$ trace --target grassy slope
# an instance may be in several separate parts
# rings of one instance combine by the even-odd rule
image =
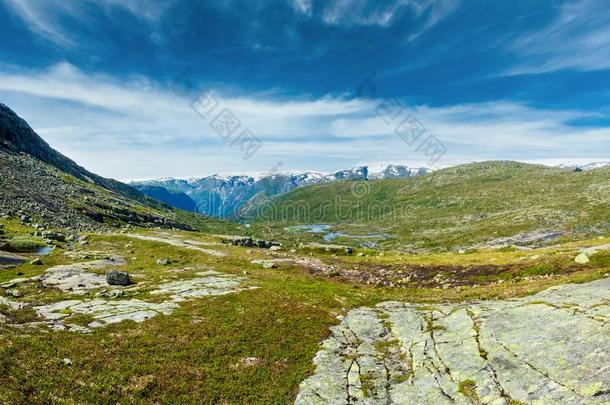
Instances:
[[[354,183],[350,181],[333,183],[302,188],[273,199],[274,209],[262,210],[258,218],[261,223],[272,219],[282,224],[305,223],[359,223],[374,228],[381,227],[400,237],[399,241],[428,247],[441,245],[448,246],[481,242],[491,239],[539,229],[564,229],[589,233],[592,227],[604,227],[610,219],[610,167],[580,173],[554,168],[510,162],[485,162],[459,166],[439,171],[425,177],[372,181],[368,183],[369,191],[365,196],[353,192]],[[310,208],[305,216],[303,207]]]

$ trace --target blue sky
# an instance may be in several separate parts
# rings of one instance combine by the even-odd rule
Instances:
[[[0,0],[0,100],[21,115],[53,146],[95,172],[120,179],[202,175],[220,172],[265,172],[275,168],[333,170],[366,163],[391,162],[437,167],[476,160],[507,159],[531,161],[610,160],[610,9],[603,0],[517,0],[510,2],[487,0],[277,0],[273,1],[83,0]],[[385,99],[402,104],[400,117],[414,116],[426,130],[417,141],[409,145],[395,131],[401,120],[388,122],[380,111]],[[240,128],[226,139],[210,126],[217,113],[225,109],[240,121]],[[260,141],[260,146],[248,160],[233,138],[246,129]],[[219,105],[213,114],[202,118],[190,105],[203,93]],[[434,162],[418,144],[426,139],[435,139],[446,152]]]

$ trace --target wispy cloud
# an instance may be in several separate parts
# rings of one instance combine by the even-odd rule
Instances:
[[[307,16],[311,16],[312,15],[313,7],[312,0],[289,0],[296,11],[297,11]]]
[[[216,91],[214,95],[265,143],[252,161],[243,162],[238,153],[219,138],[204,120],[190,108],[189,101],[151,80],[138,76],[125,83],[105,75],[85,73],[64,62],[47,70],[20,74],[0,72],[0,98],[30,122],[52,145],[93,170],[108,176],[123,178],[196,175],[221,171],[265,171],[281,160],[286,169],[307,167],[322,170],[338,168],[357,162],[383,161],[418,162],[425,159],[401,141],[394,131],[395,127],[385,123],[375,112],[380,100],[334,97],[281,99],[267,95],[229,95]],[[443,141],[447,147],[447,162],[504,158],[514,159],[593,156],[610,143],[610,128],[570,126],[570,122],[583,116],[579,110],[542,110],[510,102],[494,102],[443,107],[411,106],[409,111],[419,119],[429,131]]]
[[[367,0],[333,0],[325,6],[322,16],[324,22],[331,25],[374,25],[385,27],[390,25],[403,13],[410,13],[412,17],[418,21],[420,25],[410,37],[414,38],[430,28],[446,16],[459,4],[459,0],[395,0],[388,2],[378,2]]]
[[[150,23],[157,22],[173,1],[145,0],[9,0],[0,0],[10,11],[24,22],[29,29],[37,34],[43,39],[65,48],[77,44],[78,36],[69,30],[66,26],[66,21],[77,22],[83,24],[88,24],[89,14],[94,10],[103,15],[117,9],[125,10],[130,13],[136,18]]]
[[[518,39],[510,48],[521,56],[525,61],[512,70],[512,74],[527,73],[540,73],[564,69],[572,69],[586,71],[610,68],[610,9],[604,0],[571,0],[559,7],[557,18],[543,29]]]

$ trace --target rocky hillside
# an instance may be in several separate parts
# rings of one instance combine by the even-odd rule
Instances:
[[[5,105],[0,104],[0,191],[0,216],[20,218],[24,223],[37,223],[45,226],[78,229],[92,229],[129,224],[143,226],[157,226],[187,229],[188,226],[173,220],[175,213],[173,209],[147,197],[135,189],[117,181],[104,178],[88,171],[50,147],[28,124]]]
[[[194,203],[194,211],[207,215],[225,218],[238,218],[243,208],[252,204],[257,201],[265,200],[270,197],[283,194],[304,186],[326,183],[342,180],[365,180],[399,178],[426,175],[431,171],[425,168],[412,168],[401,165],[381,165],[376,167],[368,166],[362,166],[330,173],[310,172],[282,172],[260,176],[234,175],[215,175],[187,180],[170,178],[138,182],[130,184],[149,196],[179,208],[186,209],[190,203],[183,197],[188,196]],[[160,192],[159,188],[165,189],[168,193]]]

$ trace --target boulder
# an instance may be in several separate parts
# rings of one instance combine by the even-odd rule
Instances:
[[[276,263],[272,261],[263,261],[262,264],[263,268],[268,269],[276,268],[278,267]]]
[[[66,238],[65,234],[64,234],[57,232],[48,231],[44,231],[42,232],[42,236],[46,239],[52,240],[60,242],[65,242]]]
[[[163,259],[158,259],[156,263],[159,265],[164,266],[166,266],[170,264],[171,263],[170,259],[166,258],[161,258]]]
[[[590,262],[588,255],[585,253],[583,252],[576,256],[574,260],[577,263],[582,264],[586,264]]]
[[[109,285],[113,285],[126,286],[131,284],[131,279],[129,273],[115,270],[106,273],[106,280]]]

